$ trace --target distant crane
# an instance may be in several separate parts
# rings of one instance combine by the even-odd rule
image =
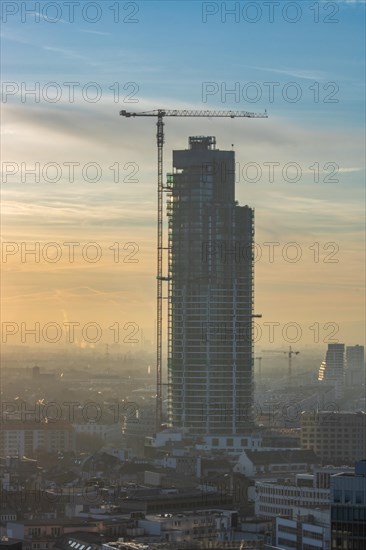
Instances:
[[[290,385],[292,382],[292,357],[293,355],[297,355],[301,352],[299,351],[294,351],[290,345],[289,347],[289,351],[277,350],[262,350],[262,352],[271,353],[279,353],[286,354],[288,357],[288,381]]]
[[[172,110],[159,109],[155,110],[142,112],[129,112],[125,110],[120,111],[120,115],[128,118],[141,117],[157,117],[157,132],[156,136],[157,140],[157,208],[158,212],[157,227],[157,313],[156,336],[156,363],[157,389],[156,412],[156,430],[160,430],[162,423],[162,339],[163,305],[162,284],[163,281],[168,281],[169,277],[163,277],[162,267],[163,263],[163,195],[164,188],[163,181],[163,156],[164,134],[164,117],[196,117],[211,118],[216,117],[237,118],[241,117],[252,118],[268,118],[267,112],[261,113],[255,113],[244,111],[221,111],[199,110]]]

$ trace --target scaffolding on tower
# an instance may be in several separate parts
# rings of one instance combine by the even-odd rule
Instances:
[[[163,195],[164,191],[163,176],[164,117],[191,117],[212,118],[216,117],[225,118],[268,118],[267,112],[261,113],[256,113],[245,111],[231,111],[191,110],[173,110],[157,109],[157,110],[141,112],[129,112],[125,110],[120,111],[120,115],[127,118],[144,117],[157,117],[157,134],[156,132],[157,144],[157,257],[156,280],[157,288],[156,292],[157,308],[156,339],[156,385],[157,389],[156,406],[156,431],[160,431],[162,424],[162,338],[163,316],[163,281],[169,281],[169,276],[163,276]],[[170,285],[168,285],[168,304],[169,302],[169,293]]]

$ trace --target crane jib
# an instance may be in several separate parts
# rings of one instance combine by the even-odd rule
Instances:
[[[243,111],[221,111],[199,110],[167,110],[160,109],[156,110],[143,112],[129,112],[125,110],[120,111],[120,115],[125,117],[148,116],[154,116],[161,118],[166,116],[173,117],[223,117],[234,118],[238,117],[255,118],[268,118],[267,111],[263,113],[258,113]]]

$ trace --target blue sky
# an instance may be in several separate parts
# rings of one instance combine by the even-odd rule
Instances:
[[[242,88],[248,82],[278,82],[274,104],[269,103],[267,89],[263,88],[263,99],[255,103],[241,100],[240,105],[259,110],[266,107],[273,113],[286,112],[287,116],[313,114],[327,125],[362,125],[364,66],[364,4],[360,2],[319,2],[302,1],[296,4],[301,12],[300,21],[292,23],[284,20],[283,11],[288,2],[283,2],[274,8],[274,22],[270,24],[268,3],[256,2],[261,9],[258,22],[252,24],[244,20],[243,7],[247,3],[223,2],[120,2],[120,23],[113,23],[112,2],[100,2],[101,20],[95,23],[84,21],[80,6],[75,8],[75,21],[70,23],[70,14],[61,1],[59,14],[52,7],[41,13],[40,23],[35,23],[35,16],[27,15],[25,24],[20,21],[20,13],[10,16],[3,26],[3,78],[18,80],[30,77],[41,82],[69,79],[99,82],[108,86],[116,82],[137,81],[141,98],[172,98],[177,105],[188,102],[198,105],[201,101],[202,82],[208,81],[225,82],[228,89],[237,81]],[[334,81],[340,89],[334,96],[340,102],[314,105],[314,92],[308,88],[318,81],[321,86]],[[296,81],[302,88],[303,98],[295,104],[286,104],[281,95],[283,84]],[[220,20],[236,3],[239,7],[237,19],[229,15],[224,23]],[[203,13],[214,7],[204,7],[210,3],[218,10],[217,14],[207,15],[207,23],[202,23]],[[208,104],[220,107],[223,103],[218,94],[209,98]],[[228,95],[224,107],[233,108],[238,104]],[[290,19],[297,15],[293,8],[284,13]],[[319,11],[319,23],[314,23],[315,13],[314,3]],[[253,20],[256,12],[248,10],[246,17]],[[44,19],[48,15],[51,19],[63,19],[53,24]],[[96,12],[92,8],[86,14],[91,20]],[[320,90],[320,98],[325,97],[326,91]],[[26,2],[29,9],[36,3]],[[137,23],[129,23],[129,19],[136,19]],[[326,18],[336,22],[325,23]]]
[[[5,279],[6,303],[11,318],[48,319],[46,309],[57,319],[65,310],[70,318],[85,311],[85,319],[91,318],[90,301],[96,304],[103,322],[113,324],[113,314],[136,319],[152,335],[154,313],[155,163],[155,131],[153,119],[125,120],[118,116],[120,108],[136,111],[162,107],[248,110],[258,112],[268,109],[268,120],[166,120],[165,172],[170,170],[171,149],[186,147],[188,135],[200,134],[216,135],[219,148],[230,148],[234,142],[239,172],[237,199],[256,208],[256,238],[257,242],[294,240],[304,247],[304,262],[295,265],[259,263],[256,267],[257,306],[267,319],[298,319],[300,323],[334,321],[343,326],[343,339],[362,338],[363,247],[364,243],[364,78],[365,74],[364,33],[365,3],[360,1],[278,3],[272,24],[266,2],[251,2],[262,10],[258,22],[244,21],[243,10],[249,2],[147,1],[137,2],[96,2],[101,21],[92,24],[81,17],[81,6],[75,5],[75,18],[72,23],[63,1],[58,12],[41,1],[39,24],[31,14],[21,22],[21,2],[2,2],[20,9],[13,15],[9,14],[2,26],[2,77],[9,94],[2,103],[4,125],[2,143],[4,161],[22,164],[57,162],[98,162],[103,168],[103,179],[95,185],[84,181],[77,172],[75,182],[66,181],[64,172],[58,185],[27,180],[26,185],[20,181],[20,172],[3,184],[3,234],[6,241],[31,240],[64,242],[65,238],[101,242],[106,249],[115,241],[140,243],[141,262],[127,266],[122,273],[108,262],[93,266],[81,261],[74,265],[36,265],[19,263],[17,256],[5,266],[12,275]],[[279,162],[280,168],[293,161],[302,167],[302,178],[295,186],[278,176],[274,185],[264,178],[257,184],[243,180],[242,168],[248,163]],[[313,265],[308,248],[315,242],[339,244],[339,264]],[[138,164],[138,184],[115,186],[109,167],[116,162]],[[22,94],[21,82],[30,89],[38,83],[41,90],[52,81],[61,88],[62,98],[55,102]],[[80,91],[83,85],[94,81],[103,93],[99,102],[86,101]],[[329,172],[329,163],[336,163],[339,183],[323,183]],[[291,93],[302,91],[298,102],[285,101],[281,95],[286,88]],[[215,93],[202,101],[203,82],[214,83]],[[238,22],[231,15],[222,23],[225,7],[230,8],[239,5]],[[79,82],[72,105],[64,82]],[[232,89],[237,82],[240,102],[232,95],[221,96],[221,90]],[[314,183],[313,163],[319,163],[321,183]],[[263,95],[257,103],[248,100],[256,88]],[[112,85],[119,83],[120,102],[114,101]],[[268,82],[275,82],[274,100],[270,102]],[[300,12],[300,21],[292,23],[285,20],[283,9],[290,19]],[[120,22],[113,22],[113,15],[118,3]],[[134,91],[137,102],[129,104],[127,95]],[[204,10],[218,11],[202,20]],[[336,303],[334,294],[342,294],[342,302]],[[26,2],[27,8],[34,8],[36,2]],[[255,17],[253,5],[247,17]],[[89,19],[97,12],[90,7]]]

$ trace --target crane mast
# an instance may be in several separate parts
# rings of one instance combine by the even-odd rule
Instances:
[[[157,328],[156,341],[157,345],[156,354],[156,383],[157,387],[156,410],[156,429],[158,432],[162,424],[162,337],[163,315],[163,301],[162,288],[163,276],[162,272],[163,252],[163,156],[164,134],[164,127],[163,116],[158,116],[157,125],[158,178],[157,201],[158,218],[157,223],[157,313]]]
[[[163,157],[164,135],[164,125],[163,118],[167,116],[172,117],[198,117],[211,118],[215,117],[236,118],[268,118],[267,112],[261,113],[254,113],[246,111],[225,111],[220,110],[216,111],[206,110],[172,110],[159,109],[155,110],[142,112],[129,112],[125,110],[120,110],[120,115],[127,118],[142,117],[157,117],[157,131],[156,135],[157,141],[157,257],[156,280],[157,315],[156,332],[156,383],[157,387],[156,408],[156,431],[160,430],[162,423],[162,339],[163,313],[163,281],[168,279],[163,276],[163,194],[164,190],[163,179]]]

